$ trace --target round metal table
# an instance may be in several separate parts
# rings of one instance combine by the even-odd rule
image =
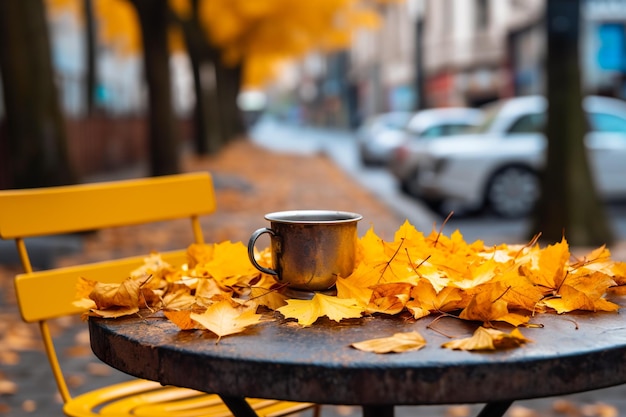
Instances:
[[[436,331],[426,327],[434,320],[427,317],[416,322],[387,317],[366,318],[338,323],[327,320],[305,328],[280,320],[259,324],[240,334],[223,337],[220,341],[208,331],[182,331],[162,316],[107,319],[89,318],[92,351],[104,362],[128,374],[170,385],[185,387],[218,394],[228,401],[250,397],[331,404],[362,405],[366,416],[392,416],[394,405],[418,405],[480,403],[489,404],[480,415],[503,415],[511,401],[568,394],[618,385],[626,382],[626,321],[622,315],[614,313],[597,314],[540,314],[531,321],[542,324],[544,328],[521,328],[522,333],[533,342],[517,348],[487,353],[456,351],[442,348],[441,344],[449,340],[445,335],[464,337],[471,335],[477,324],[446,317],[432,324]],[[350,343],[416,330],[426,338],[427,344],[422,350],[395,354],[378,354],[359,351],[350,347]]]

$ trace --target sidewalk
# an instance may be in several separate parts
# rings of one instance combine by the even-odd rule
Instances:
[[[187,157],[184,161],[184,171],[210,171],[214,176],[218,205],[216,214],[202,219],[202,226],[208,241],[247,241],[251,232],[266,225],[263,215],[271,211],[320,208],[360,212],[364,216],[359,225],[359,235],[363,235],[371,226],[382,239],[392,240],[395,231],[405,219],[342,170],[327,156],[318,150],[285,154],[270,150],[250,140],[238,140],[228,145],[219,155],[201,158]],[[19,268],[4,257],[0,267],[0,416],[45,416],[62,415],[60,402],[34,325],[23,325],[16,310],[11,277]],[[98,260],[187,246],[191,241],[187,222],[173,224],[111,230],[74,238],[64,251],[51,252],[59,265]],[[75,320],[60,320],[52,329],[60,338],[59,352],[67,363],[66,371],[73,393],[77,394],[101,385],[124,380],[129,378],[100,363],[91,353],[85,324]],[[603,402],[619,408],[626,416],[626,386],[563,398],[519,402],[509,412],[509,417],[559,416],[583,416],[584,406]],[[475,414],[480,407],[397,407],[397,417],[445,416],[462,417]],[[323,417],[354,416],[361,415],[358,407],[327,407],[323,408]],[[140,169],[117,175],[129,177],[147,174]],[[52,243],[48,250],[57,251],[57,245]],[[589,416],[601,415],[597,409]]]

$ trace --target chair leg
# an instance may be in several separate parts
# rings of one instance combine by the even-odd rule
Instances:
[[[394,406],[382,405],[380,406],[363,406],[363,417],[394,417]]]
[[[487,403],[476,417],[502,417],[506,412],[513,402],[514,401],[503,401],[499,402]]]
[[[254,410],[247,402],[244,398],[240,397],[226,396],[220,395],[220,397],[225,404],[229,409],[232,412],[233,416],[240,417],[259,417]]]

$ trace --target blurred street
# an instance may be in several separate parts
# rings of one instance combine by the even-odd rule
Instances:
[[[354,134],[346,130],[332,129],[323,129],[281,122],[268,115],[256,125],[251,133],[253,141],[267,148],[280,152],[299,154],[309,154],[322,153],[327,155],[342,169],[363,187],[371,192],[399,216],[407,219],[420,230],[429,231],[435,226],[438,230],[445,218],[433,212],[421,201],[402,192],[397,181],[384,166],[364,166],[360,161]],[[466,241],[483,240],[486,244],[513,243],[525,243],[527,239],[528,219],[503,219],[487,213],[473,214],[455,210],[455,213],[443,228],[444,233],[450,234],[457,229],[462,233]],[[621,240],[626,240],[626,201],[607,204],[607,212],[610,217],[616,236]]]

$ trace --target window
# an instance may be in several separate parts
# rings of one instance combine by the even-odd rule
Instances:
[[[476,3],[476,18],[475,22],[476,26],[476,29],[481,30],[487,30],[489,23],[489,15],[488,0],[478,0]]]
[[[424,138],[433,138],[440,137],[444,135],[443,126],[439,125],[438,126],[434,126],[427,129],[422,132],[420,136]]]
[[[522,116],[516,121],[512,125],[509,129],[507,133],[538,133],[543,131],[545,120],[545,115],[537,113],[538,114],[530,114]]]
[[[603,113],[590,113],[589,117],[592,130],[600,132],[606,132],[621,133],[626,134],[626,119],[614,115]]]
[[[451,124],[446,126],[446,134],[448,135],[452,135],[466,133],[468,132],[471,126],[466,124]]]

